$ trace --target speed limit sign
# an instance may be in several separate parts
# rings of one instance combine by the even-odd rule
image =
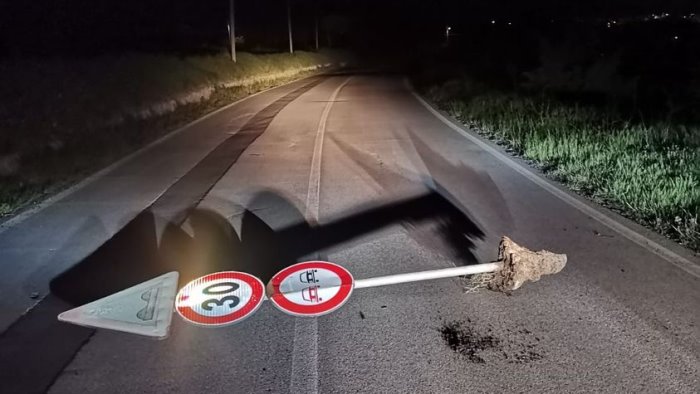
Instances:
[[[257,278],[247,273],[234,271],[225,271],[211,274],[201,277],[190,282],[179,291],[176,297],[176,309],[179,315],[187,321],[202,326],[223,326],[236,323],[253,314],[261,305],[264,299],[264,284]]]

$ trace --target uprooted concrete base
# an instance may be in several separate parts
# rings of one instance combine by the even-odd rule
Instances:
[[[544,275],[552,274],[560,272],[566,264],[568,257],[564,254],[556,254],[545,250],[534,252],[517,244],[507,237],[503,236],[499,246],[498,262],[502,262],[503,266],[501,270],[496,272],[493,278],[488,285],[489,289],[504,292],[509,292],[517,289],[523,285],[526,281],[537,281]]]

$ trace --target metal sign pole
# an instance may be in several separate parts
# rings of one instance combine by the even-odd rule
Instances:
[[[460,276],[499,271],[502,267],[502,263],[495,263],[478,264],[474,265],[450,268],[417,272],[392,275],[363,279],[354,280],[354,289],[374,287],[420,281]]]

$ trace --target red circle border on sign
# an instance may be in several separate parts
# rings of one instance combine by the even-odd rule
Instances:
[[[270,282],[274,292],[269,298],[276,307],[282,311],[297,316],[309,316],[307,317],[319,316],[333,312],[344,304],[349,298],[354,287],[354,281],[353,277],[348,270],[341,266],[333,263],[322,261],[309,261],[292,265],[284,269],[275,275]],[[310,268],[325,269],[337,274],[341,281],[340,289],[331,300],[315,305],[301,305],[291,302],[280,293],[279,286],[286,277],[292,273],[301,270]]]
[[[247,273],[235,271],[223,271],[206,275],[198,278],[190,282],[179,291],[176,300],[179,301],[182,295],[181,291],[197,282],[207,282],[222,279],[235,279],[240,280],[248,284],[252,290],[252,294],[245,306],[231,314],[220,316],[204,316],[197,313],[194,309],[184,306],[179,306],[176,308],[181,317],[187,321],[194,324],[204,326],[222,326],[234,324],[244,319],[253,313],[261,306],[264,299],[264,285],[260,279]]]

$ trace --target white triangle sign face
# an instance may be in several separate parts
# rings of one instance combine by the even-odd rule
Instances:
[[[58,315],[58,320],[83,326],[107,329],[154,337],[161,339],[167,338],[172,318],[179,274],[173,271],[106,297],[62,313]]]

